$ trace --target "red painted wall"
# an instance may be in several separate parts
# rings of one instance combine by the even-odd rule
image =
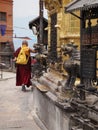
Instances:
[[[6,21],[0,21],[0,25],[6,25],[6,31],[4,36],[3,37],[0,32],[0,42],[8,42],[6,41],[12,42],[13,30],[13,0],[0,0],[0,12],[6,12]]]

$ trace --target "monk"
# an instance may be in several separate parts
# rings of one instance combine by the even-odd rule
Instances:
[[[24,91],[26,91],[26,87],[30,87],[31,83],[30,78],[31,80],[31,58],[30,53],[36,53],[36,51],[28,47],[28,43],[25,39],[22,43],[22,47],[26,48],[24,50],[26,55],[30,57],[29,58],[27,64],[20,64],[16,63],[16,86],[22,86],[22,91],[26,92]],[[14,56],[14,61],[16,61],[19,53],[21,49],[21,47],[20,47],[15,51]]]

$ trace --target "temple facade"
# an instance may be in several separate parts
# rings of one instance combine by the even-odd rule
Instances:
[[[73,0],[54,0],[56,1],[50,0],[44,0],[45,6],[45,7],[48,11],[48,27],[46,28],[48,32],[48,43],[51,54],[51,57],[52,55],[53,59],[55,59],[59,53],[60,48],[62,44],[65,44],[70,42],[74,42],[79,45],[80,45],[80,20],[76,17],[68,13],[65,13],[65,6]],[[79,15],[79,12],[76,12],[77,15]]]
[[[5,63],[6,65],[6,66],[10,67],[11,65],[11,59],[14,47],[13,46],[13,0],[0,0],[0,63]]]

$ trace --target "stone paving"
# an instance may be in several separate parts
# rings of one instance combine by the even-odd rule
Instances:
[[[33,107],[33,93],[30,88],[29,88],[27,92],[22,92],[21,90],[21,86],[15,86],[15,78],[16,74],[15,73],[7,72],[3,72],[2,79],[0,77],[0,130],[41,130],[35,122],[31,114]]]

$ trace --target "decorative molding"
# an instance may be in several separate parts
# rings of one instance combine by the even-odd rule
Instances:
[[[61,29],[61,27],[58,23],[57,25],[56,23],[55,28],[57,28]]]
[[[59,0],[44,0],[45,4],[45,8],[49,11],[50,14],[52,14],[59,11],[61,7],[61,2],[60,4]]]

